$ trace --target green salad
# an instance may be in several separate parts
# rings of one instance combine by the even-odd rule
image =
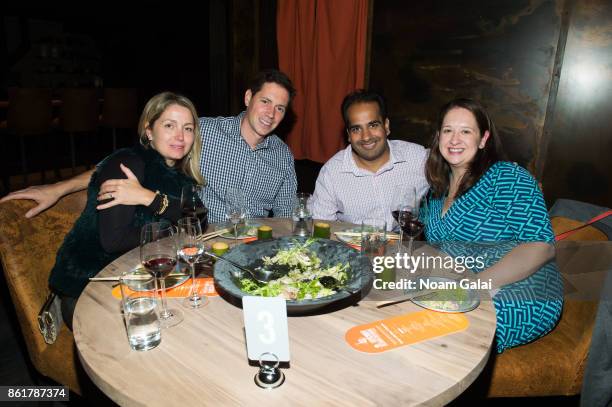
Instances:
[[[339,263],[333,266],[322,268],[320,258],[309,247],[316,239],[309,239],[302,244],[298,242],[293,247],[280,250],[272,257],[266,256],[261,259],[265,269],[276,271],[282,271],[283,276],[265,283],[260,283],[248,278],[241,278],[239,282],[241,290],[250,294],[267,297],[274,297],[281,296],[288,300],[300,300],[326,297],[336,293],[335,289],[323,287],[319,279],[323,277],[333,277],[341,286],[347,281],[348,277],[347,271],[350,265]]]

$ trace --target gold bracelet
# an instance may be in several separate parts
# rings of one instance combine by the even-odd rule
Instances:
[[[157,194],[161,195],[162,199],[161,207],[160,208],[156,213],[157,215],[161,215],[167,210],[169,203],[168,198],[166,194],[161,194],[157,189],[156,194]]]

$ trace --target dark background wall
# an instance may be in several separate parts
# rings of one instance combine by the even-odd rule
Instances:
[[[260,43],[261,36],[276,38],[269,32],[275,30],[274,20],[275,2],[210,0],[197,6],[170,6],[164,1],[148,1],[138,10],[128,10],[113,3],[98,2],[76,5],[59,3],[15,2],[5,4],[0,25],[0,37],[2,85],[0,91],[5,99],[8,86],[50,86],[54,88],[65,86],[137,87],[143,103],[152,95],[162,90],[173,90],[184,94],[194,101],[199,112],[204,115],[232,114],[242,110],[242,97],[248,78],[261,68],[276,65],[275,44]],[[76,49],[75,42],[85,43],[89,50]],[[51,48],[59,48],[58,55],[52,55]],[[94,84],[94,78],[102,79]]]
[[[427,2],[408,2],[400,0],[373,1],[369,86],[382,91],[389,100],[393,137],[428,145],[437,108],[452,97],[462,95],[480,99],[491,111],[510,157],[532,171],[543,183],[548,204],[563,196],[612,207],[612,163],[608,157],[612,146],[612,95],[611,88],[612,7],[607,0],[435,0]],[[275,14],[276,0],[210,0],[197,6],[168,6],[168,2],[150,1],[138,11],[128,11],[114,3],[99,2],[90,4],[36,3],[26,0],[5,5],[0,23],[0,98],[6,99],[8,85],[38,86],[46,80],[56,81],[52,86],[80,86],[137,87],[141,104],[160,90],[173,90],[190,96],[201,115],[231,115],[243,109],[243,95],[249,78],[260,69],[277,67]],[[311,191],[320,165],[304,160],[296,163],[301,190]],[[49,56],[53,42],[67,44],[67,52],[54,59]],[[47,44],[46,58],[41,58],[41,44]]]
[[[455,96],[467,96],[481,100],[488,108],[500,132],[504,146],[511,159],[525,166],[542,180],[546,198],[550,205],[556,198],[572,198],[612,207],[612,164],[608,157],[612,149],[612,98],[610,76],[612,33],[612,5],[606,0],[499,0],[489,2],[480,0],[413,2],[386,0],[374,2],[370,71],[370,87],[381,90],[389,100],[393,137],[427,145],[433,132],[432,125],[439,107]]]

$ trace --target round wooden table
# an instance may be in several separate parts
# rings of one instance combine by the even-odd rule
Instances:
[[[259,405],[397,406],[426,404],[441,405],[449,402],[463,392],[481,372],[488,358],[494,336],[496,320],[492,301],[482,301],[478,308],[465,314],[469,321],[467,330],[377,354],[367,354],[356,351],[346,343],[344,337],[347,330],[354,326],[416,311],[423,310],[410,302],[406,302],[377,309],[374,301],[362,300],[359,304],[328,314],[288,318],[291,360],[289,368],[283,370],[287,378],[283,385],[273,390],[265,390],[256,386],[253,379],[259,368],[248,364],[242,310],[219,297],[213,297],[207,306],[199,310],[184,310],[185,320],[179,325],[162,331],[162,343],[154,349],[145,352],[131,351],[120,311],[120,301],[111,295],[111,282],[91,282],[78,299],[73,321],[74,335],[80,359],[88,375],[105,394],[122,406]],[[101,271],[100,276],[118,275],[123,271],[139,264],[137,248],[116,260]],[[290,221],[283,219],[257,219],[259,223],[271,225],[276,236],[288,233]],[[178,299],[168,299],[176,307],[181,307]],[[332,224],[332,231],[342,228],[342,224]]]

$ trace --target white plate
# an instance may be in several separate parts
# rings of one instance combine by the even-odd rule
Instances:
[[[361,243],[361,236],[347,236],[340,234],[336,234],[335,232],[335,235],[339,241],[341,241],[345,243],[359,246]],[[341,232],[357,233],[361,234],[361,230],[360,226],[355,228],[351,228],[342,230]]]
[[[334,232],[334,234],[338,240],[348,244],[359,246],[361,245],[361,229],[362,228],[358,227],[353,228],[345,229],[339,232]],[[342,232],[355,233],[360,234],[356,236],[350,236],[342,235]],[[387,243],[389,240],[389,236],[387,236]]]
[[[463,301],[450,300],[436,301],[427,300],[431,297],[437,294],[431,294],[420,297],[414,298],[411,301],[418,306],[435,311],[447,313],[461,313],[470,311],[478,307],[480,303],[480,300],[477,291],[470,289],[463,289],[458,286],[458,280],[457,283],[457,289],[466,292],[466,299]],[[429,280],[431,282],[451,282],[456,281],[449,278],[439,277],[422,277],[421,279]],[[444,297],[444,293],[448,290],[441,289],[438,295]],[[416,285],[420,287],[420,282]],[[408,294],[410,291],[406,291]]]
[[[260,225],[259,223],[248,221],[246,226],[241,227],[240,225],[238,228],[238,234],[237,239],[241,240],[251,238],[257,236],[257,230]],[[234,239],[233,225],[227,223],[221,228],[226,228],[230,229],[230,231],[220,235],[220,237],[228,239]]]

